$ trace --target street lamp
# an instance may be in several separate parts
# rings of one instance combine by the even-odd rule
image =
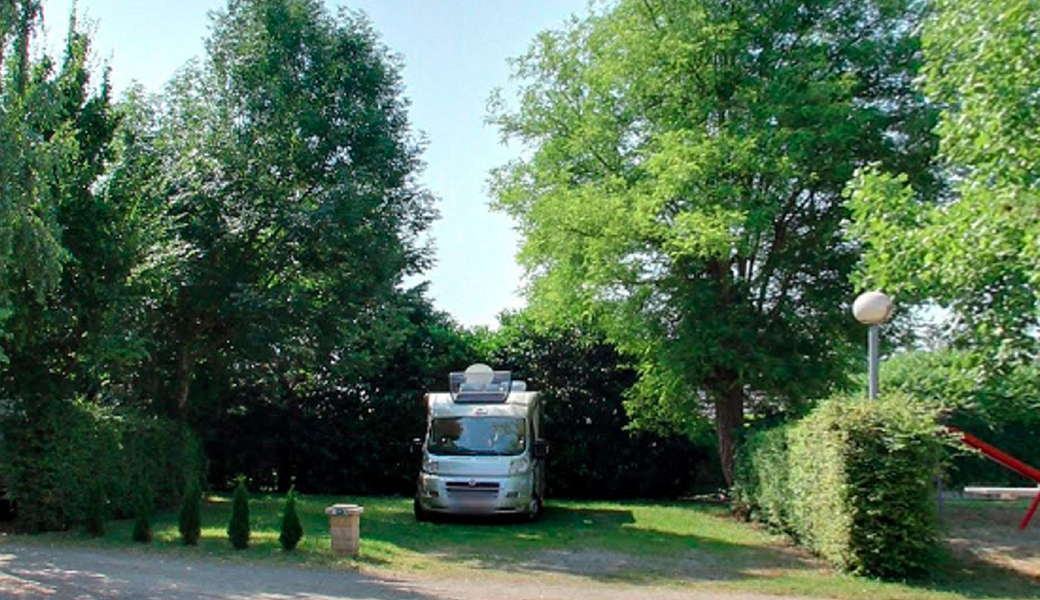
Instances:
[[[895,308],[893,301],[887,295],[880,291],[870,291],[862,294],[855,299],[853,306],[853,314],[858,321],[869,326],[868,333],[869,389],[869,399],[876,399],[878,394],[879,364],[879,326],[888,320]]]

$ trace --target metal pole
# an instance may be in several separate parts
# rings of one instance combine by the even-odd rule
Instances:
[[[868,349],[869,371],[869,398],[873,400],[877,399],[879,384],[879,325],[871,325],[868,331]]]

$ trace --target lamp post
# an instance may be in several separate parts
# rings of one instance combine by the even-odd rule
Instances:
[[[862,294],[855,299],[853,306],[853,314],[858,321],[869,326],[868,333],[869,390],[869,399],[876,399],[878,394],[879,364],[879,326],[888,320],[895,308],[893,301],[885,293],[878,291],[870,291]]]

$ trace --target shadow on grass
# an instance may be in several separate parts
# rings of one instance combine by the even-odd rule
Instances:
[[[710,519],[708,527],[719,527],[717,535],[682,534],[639,524],[632,510],[624,508],[594,508],[548,505],[539,523],[529,523],[499,518],[448,518],[436,523],[415,523],[410,514],[387,512],[367,514],[362,535],[418,553],[429,554],[478,569],[534,575],[555,574],[575,576],[608,583],[621,582],[639,585],[666,583],[766,582],[790,576],[794,579],[818,578],[814,593],[827,593],[830,585],[840,585],[833,571],[803,550],[781,543],[758,539],[744,543],[729,541],[725,528],[746,528],[717,509],[690,514],[688,518]],[[879,582],[874,580],[841,578],[848,587],[876,586],[878,594],[906,592],[930,593],[951,592],[974,598],[1037,598],[1040,582],[1014,570],[946,553],[941,554],[937,570],[919,579],[901,582]]]
[[[952,592],[975,598],[1040,598],[1040,578],[1032,577],[1017,570],[983,560],[961,553],[953,553],[945,549],[940,554],[937,568],[926,576],[906,582],[909,586],[940,592]]]
[[[760,546],[728,542],[691,534],[685,535],[639,525],[632,510],[621,508],[583,508],[549,505],[538,522],[531,523],[512,518],[442,517],[433,523],[415,523],[422,535],[402,536],[400,524],[380,523],[380,515],[374,515],[366,521],[364,535],[420,553],[430,553],[477,568],[513,573],[544,574],[553,573],[584,577],[599,581],[650,584],[668,581],[722,581],[775,576],[786,570],[819,571],[820,563],[803,553],[784,546]],[[720,520],[718,525],[724,527],[736,526]],[[698,514],[697,518],[715,518],[711,515]]]

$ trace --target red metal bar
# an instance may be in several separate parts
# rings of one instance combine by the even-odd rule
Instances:
[[[947,427],[948,430],[959,435],[964,443],[981,451],[986,457],[1019,474],[1040,483],[1040,470],[1033,467],[998,449],[969,434],[952,427]],[[1040,506],[1040,493],[1031,504],[1019,526],[1019,530],[1025,530]]]
[[[1040,483],[1040,470],[1033,467],[994,447],[969,434],[949,426],[949,430],[960,435],[963,442],[981,451],[985,456],[1007,468],[1023,476]]]
[[[1040,494],[1038,494],[1031,504],[1024,518],[1021,522],[1019,526],[1019,531],[1024,531],[1028,526],[1030,522],[1037,510],[1038,506],[1040,506]]]

